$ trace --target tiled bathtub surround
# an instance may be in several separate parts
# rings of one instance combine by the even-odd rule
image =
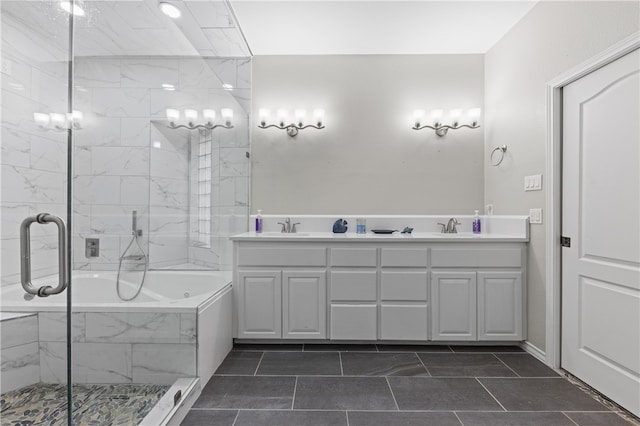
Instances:
[[[3,313],[0,318],[1,346],[1,389],[2,393],[39,382],[40,376],[40,367],[38,337],[38,316],[32,313],[22,314],[11,314]]]

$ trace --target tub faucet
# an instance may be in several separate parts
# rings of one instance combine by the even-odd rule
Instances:
[[[296,225],[298,225],[301,223],[291,223],[291,219],[287,216],[284,223],[280,222],[277,223],[281,225],[282,225],[281,233],[295,233],[297,232]]]
[[[456,225],[461,225],[460,221],[459,223],[456,218],[450,218],[447,224],[446,225],[442,223],[437,223],[442,227],[441,232],[442,233],[457,233]]]

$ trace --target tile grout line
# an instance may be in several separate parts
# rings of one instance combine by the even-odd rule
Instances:
[[[345,410],[346,424],[346,426],[349,426],[349,417],[348,410]]]
[[[338,352],[340,365],[341,375],[342,376],[344,376],[343,365],[341,353],[342,352]]]
[[[563,411],[560,412],[573,423],[578,426],[579,426],[577,422],[576,422]]]
[[[475,377],[475,379],[485,390],[500,406],[505,412],[509,411],[505,409],[505,408],[500,402],[485,386],[479,379],[478,377]]]
[[[254,372],[253,376],[256,376],[258,371],[259,367],[260,366],[264,356],[265,352],[262,352],[260,359],[258,363]]]
[[[388,379],[388,376],[385,376],[385,380],[387,384],[393,399],[396,407],[397,411],[400,412],[399,406],[397,402],[396,398],[390,385],[390,383]]]
[[[461,425],[464,426],[464,424],[460,418],[459,417],[456,411],[453,411],[453,413],[456,417]]]
[[[429,377],[433,377],[431,373],[424,363],[420,356],[419,356],[417,352],[415,353],[414,353],[417,357],[418,359],[425,369]]]
[[[238,408],[236,415],[232,424],[232,426],[235,426],[241,410],[239,409]]]
[[[293,396],[292,399],[291,410],[294,410],[295,399],[297,390],[298,378],[300,376],[295,376],[295,380]]]
[[[496,358],[505,366],[515,374],[517,378],[523,378],[518,373],[503,361],[499,356],[494,353],[491,354]]]

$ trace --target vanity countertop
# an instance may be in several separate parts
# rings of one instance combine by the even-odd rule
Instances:
[[[322,242],[440,242],[529,242],[528,235],[486,233],[482,234],[476,234],[465,232],[450,234],[422,232],[415,232],[411,234],[403,234],[399,232],[395,232],[392,234],[375,234],[369,231],[365,234],[358,234],[349,232],[340,234],[335,234],[331,232],[310,232],[290,233],[268,232],[263,233],[247,232],[231,236],[230,239],[234,241],[269,241]]]

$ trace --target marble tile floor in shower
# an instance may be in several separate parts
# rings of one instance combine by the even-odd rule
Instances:
[[[414,425],[467,425],[621,426],[638,424],[636,419],[613,404],[562,376],[516,346],[499,346],[495,347],[314,344],[250,345],[235,345],[183,421],[181,426],[235,426],[258,425],[296,426],[315,425],[369,426]]]
[[[73,424],[83,426],[102,426],[106,425],[121,426],[138,425],[170,387],[165,385],[113,384],[102,384],[100,385],[73,385],[73,403],[74,407]],[[67,424],[67,402],[66,385],[39,383],[2,394],[0,420],[2,426],[33,425],[61,426]]]

